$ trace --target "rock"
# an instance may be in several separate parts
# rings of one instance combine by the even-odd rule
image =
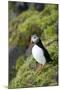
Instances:
[[[36,3],[35,5],[35,9],[38,11],[42,11],[44,8],[44,4],[40,3],[42,4],[38,3]]]
[[[22,12],[28,9],[28,4],[25,2],[17,2],[15,6],[15,11],[17,15]]]

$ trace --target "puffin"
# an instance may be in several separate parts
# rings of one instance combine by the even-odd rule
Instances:
[[[40,38],[35,34],[33,35],[31,35],[31,39],[32,49],[32,55],[34,59],[38,62],[38,66],[37,71],[41,70],[42,68],[43,70],[44,65],[47,63],[51,62],[52,60],[47,50],[44,46]]]

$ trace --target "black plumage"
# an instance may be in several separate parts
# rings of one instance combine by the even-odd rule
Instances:
[[[51,57],[50,56],[50,55],[47,50],[42,43],[39,37],[39,40],[36,44],[41,48],[43,49],[44,55],[46,59],[47,64],[48,63],[52,61]]]

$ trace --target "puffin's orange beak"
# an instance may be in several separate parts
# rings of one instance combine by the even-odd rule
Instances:
[[[34,44],[31,39],[29,46],[32,48]]]

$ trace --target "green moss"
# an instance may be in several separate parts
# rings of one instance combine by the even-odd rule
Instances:
[[[32,32],[33,34],[34,29],[33,24],[34,25],[37,27],[39,27],[34,30],[36,31],[34,32],[37,32],[37,30],[40,31],[40,32],[37,33],[41,36],[41,30],[42,28],[42,31],[46,29],[48,30],[49,29],[54,29],[55,31],[54,27],[54,23],[57,21],[58,17],[57,19],[58,13],[58,12],[56,8],[58,6],[54,5],[49,6],[51,5],[46,5],[44,10],[41,12],[37,12],[36,10],[32,9],[33,10],[30,9],[25,12],[24,12],[17,17],[15,18],[17,19],[12,20],[9,25],[10,32],[12,32],[11,36],[9,42],[10,40],[10,45],[12,45],[17,44],[14,42],[17,42],[19,38],[19,43],[20,44],[22,45],[20,46],[24,46],[27,44],[25,42],[27,41],[28,43],[28,39],[31,34]],[[13,34],[14,32],[18,34],[15,35]],[[32,29],[33,26],[33,31]],[[22,37],[20,38],[18,37]],[[16,39],[17,37],[18,39]],[[37,29],[40,28],[38,29],[40,30]]]
[[[53,64],[58,64],[58,46],[56,41],[55,43],[54,43],[48,47],[48,51],[49,51],[53,61]]]
[[[15,78],[11,81],[9,87],[12,88],[26,87],[31,87],[40,86],[44,86],[55,85],[56,84],[57,86],[56,75],[57,70],[57,66],[58,65],[54,66],[51,64],[46,64],[42,70],[43,71],[40,71],[36,73],[36,69],[35,68],[36,66],[32,68],[34,68],[33,70],[30,66],[30,63],[32,65],[31,61],[32,63],[34,61],[31,55],[30,59],[29,57],[26,62],[21,66],[20,67]],[[36,64],[36,62],[33,63]],[[29,58],[29,63],[28,61]]]
[[[17,59],[16,64],[16,70],[18,71],[19,68],[24,64],[25,60],[24,61],[24,56],[21,56]]]

